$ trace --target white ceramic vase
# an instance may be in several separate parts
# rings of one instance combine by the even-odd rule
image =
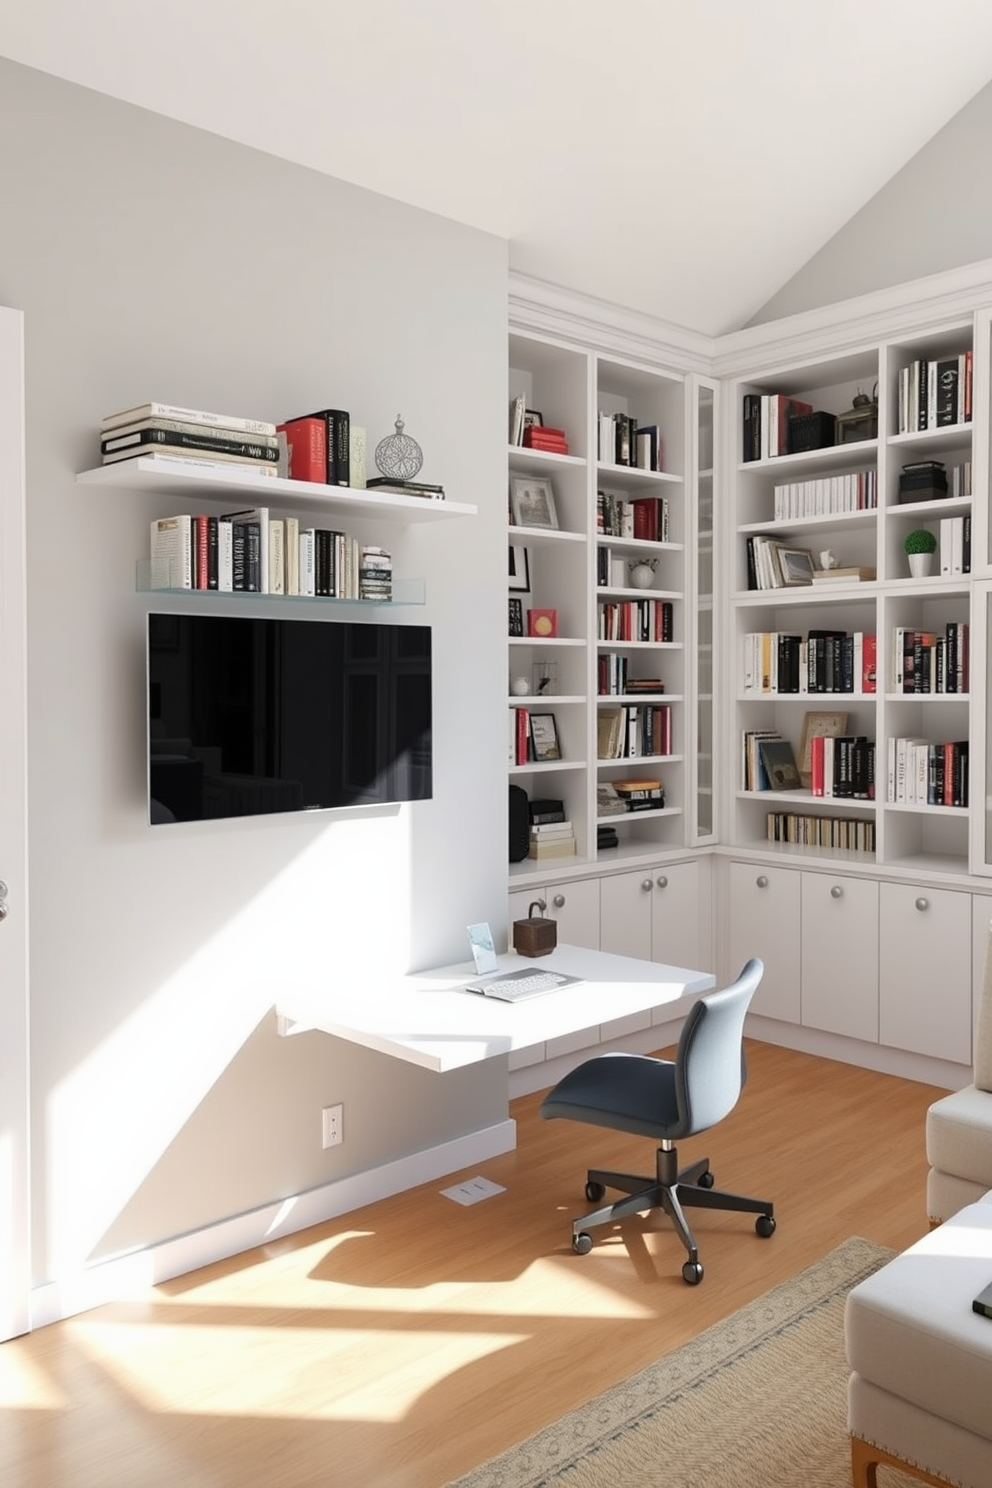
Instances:
[[[633,587],[644,589],[652,587],[654,577],[654,571],[649,564],[636,564],[631,567],[630,574],[630,582]]]
[[[911,575],[915,578],[929,577],[932,572],[934,553],[912,553],[907,555]]]

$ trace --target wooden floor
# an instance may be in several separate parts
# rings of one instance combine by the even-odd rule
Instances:
[[[517,1100],[518,1149],[477,1168],[506,1191],[467,1208],[440,1195],[448,1178],[160,1287],[144,1300],[104,1307],[0,1347],[0,1483],[6,1488],[438,1488],[684,1341],[855,1233],[900,1249],[925,1231],[924,1115],[937,1089],[750,1042],[748,1084],[736,1112],[712,1134],[683,1145],[682,1160],[709,1154],[718,1185],[774,1201],[779,1228],[769,1240],[757,1238],[749,1215],[693,1214],[706,1279],[694,1289],[680,1279],[684,1251],[665,1220],[639,1216],[600,1236],[591,1254],[578,1258],[570,1250],[570,1218],[583,1210],[584,1167],[591,1164],[651,1172],[651,1142],[536,1117],[539,1095]]]

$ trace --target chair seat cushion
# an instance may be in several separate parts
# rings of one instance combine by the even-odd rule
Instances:
[[[852,1370],[887,1393],[988,1440],[992,1435],[992,1320],[973,1313],[972,1300],[992,1279],[992,1204],[978,1203],[965,1208],[857,1286],[849,1293],[845,1314],[846,1355]]]
[[[980,1185],[985,1189],[992,1189],[992,1095],[971,1085],[937,1100],[928,1110],[926,1121],[926,1151],[929,1164],[933,1168]]]
[[[566,1075],[545,1099],[540,1108],[540,1115],[546,1119],[564,1117],[659,1140],[672,1139],[685,1135],[680,1119],[676,1094],[675,1063],[647,1056],[614,1052],[588,1060]]]

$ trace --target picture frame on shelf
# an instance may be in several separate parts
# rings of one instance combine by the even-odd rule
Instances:
[[[536,713],[532,712],[530,716],[531,738],[535,762],[555,761],[562,758],[556,719],[554,713]]]
[[[508,550],[508,586],[510,591],[526,593],[530,593],[529,554],[526,548],[510,544]]]
[[[512,521],[514,525],[549,530],[558,530],[559,526],[552,483],[547,477],[515,476],[511,479],[510,502]]]
[[[547,639],[557,637],[557,609],[527,609],[527,632],[528,636]]]
[[[522,600],[511,595],[508,600],[508,633],[510,637],[522,637],[524,633],[523,618],[523,607]]]
[[[544,422],[542,413],[536,410],[530,409],[526,409],[524,415],[524,427],[536,426],[543,427]]]
[[[836,710],[815,710],[806,712],[804,717],[797,760],[800,782],[804,788],[810,788],[812,780],[811,741],[814,736],[837,737],[847,733],[849,716],[847,712]]]
[[[813,553],[806,548],[792,548],[779,545],[777,552],[778,564],[782,578],[783,587],[792,587],[812,585],[815,569]]]

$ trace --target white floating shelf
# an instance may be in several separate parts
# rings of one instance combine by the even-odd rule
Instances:
[[[252,470],[230,464],[212,469],[205,464],[185,467],[165,457],[150,454],[77,473],[77,484],[152,491],[158,494],[183,497],[195,494],[219,500],[228,492],[245,501],[250,492],[253,504],[290,509],[302,509],[369,520],[411,523],[477,515],[477,506],[445,500],[435,500],[371,490],[257,475]]]

